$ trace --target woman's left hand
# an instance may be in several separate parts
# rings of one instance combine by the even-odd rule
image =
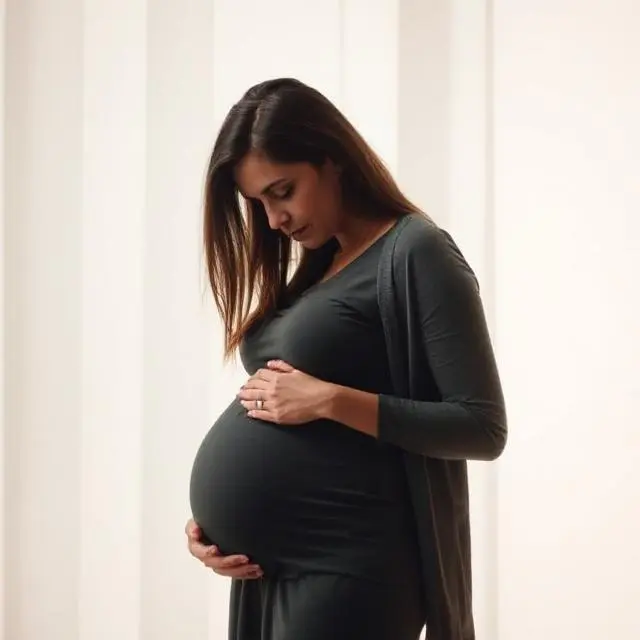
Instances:
[[[267,368],[259,369],[243,386],[238,396],[250,417],[283,425],[299,425],[325,417],[328,403],[331,397],[332,385],[302,372],[281,360],[268,362]],[[262,401],[262,409],[257,409],[256,401]]]

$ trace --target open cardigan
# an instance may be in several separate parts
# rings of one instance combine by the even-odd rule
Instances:
[[[508,437],[504,398],[476,278],[451,236],[425,216],[416,214],[403,217],[385,238],[378,274],[378,297],[395,394],[379,396],[378,439],[403,448],[406,473],[418,531],[421,566],[426,598],[426,627],[428,640],[475,640],[472,606],[471,561],[467,460],[493,460],[502,453]]]

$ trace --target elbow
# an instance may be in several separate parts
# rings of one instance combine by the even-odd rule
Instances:
[[[491,435],[490,441],[485,451],[485,455],[482,459],[489,462],[497,460],[502,454],[506,446],[507,438],[506,430],[504,430],[499,433]]]
[[[485,419],[482,431],[484,435],[483,439],[484,443],[482,455],[479,459],[485,461],[491,462],[497,460],[502,454],[506,447],[508,436],[506,418],[503,414],[499,419],[494,418],[490,420]]]
[[[469,459],[489,462],[497,460],[502,454],[506,447],[508,434],[506,412],[502,403],[489,403],[482,405],[467,406],[468,415],[471,420],[472,428],[475,434],[473,455]]]

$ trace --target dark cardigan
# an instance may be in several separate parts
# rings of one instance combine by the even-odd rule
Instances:
[[[473,640],[475,636],[472,607],[471,563],[467,460],[494,460],[503,452],[507,437],[507,422],[502,389],[475,275],[450,236],[426,217],[415,214],[402,218],[386,237],[378,275],[378,296],[394,387],[394,395],[381,395],[379,402],[379,439],[404,449],[405,465],[418,530],[423,579],[425,586],[427,639],[432,640]]]

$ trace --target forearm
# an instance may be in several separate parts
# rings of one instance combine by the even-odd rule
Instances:
[[[378,438],[379,395],[337,385],[332,384],[328,386],[327,400],[323,405],[321,417],[337,422],[367,435]]]
[[[321,418],[332,420],[362,433],[397,446],[407,451],[436,458],[490,460],[498,456],[504,447],[506,435],[505,418],[502,405],[489,403],[484,409],[460,403],[415,401],[391,396],[374,394],[333,384],[327,384],[326,399],[321,405]]]
[[[449,459],[492,460],[499,456],[504,448],[506,440],[506,418],[503,405],[499,402],[451,402],[443,401],[433,402],[417,401],[384,395],[379,398],[378,435],[380,440],[398,446],[407,451],[436,458]]]

